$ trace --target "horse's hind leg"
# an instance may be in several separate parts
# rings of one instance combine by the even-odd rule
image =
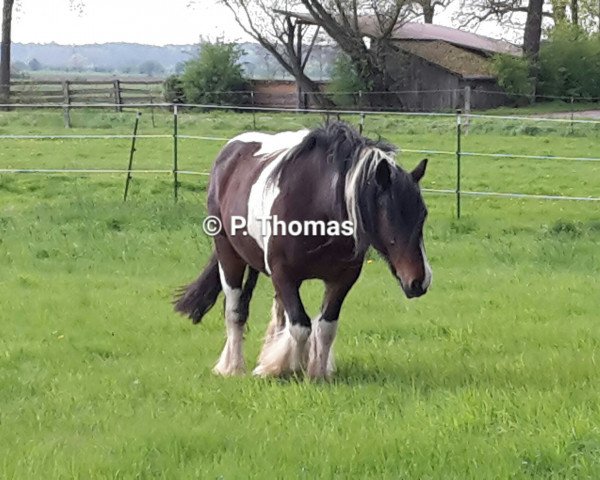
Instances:
[[[217,374],[227,376],[245,373],[245,364],[243,356],[243,337],[244,329],[249,313],[249,304],[258,275],[257,271],[249,267],[247,279],[243,284],[244,271],[247,269],[245,263],[235,255],[223,255],[219,251],[219,272],[222,286],[225,297],[225,322],[227,334],[227,339],[221,355],[212,372]]]
[[[273,300],[271,311],[271,319],[269,324],[267,330],[265,337],[265,345],[271,342],[285,327],[285,314],[283,305],[281,301],[275,293]]]

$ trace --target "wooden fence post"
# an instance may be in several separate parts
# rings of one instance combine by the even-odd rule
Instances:
[[[122,99],[120,82],[117,78],[113,83],[114,87],[114,94],[116,109],[117,112],[122,112]]]
[[[65,106],[63,109],[63,113],[65,128],[71,128],[70,108],[69,105],[71,104],[70,89],[70,83],[68,80],[64,80],[62,85],[63,89],[63,103]]]

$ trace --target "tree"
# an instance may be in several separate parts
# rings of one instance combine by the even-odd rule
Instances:
[[[443,9],[447,7],[451,2],[451,0],[416,0],[409,7],[410,12],[417,18],[422,16],[425,23],[432,24],[435,14],[436,9],[439,7]]]
[[[180,77],[176,73],[166,78],[163,85],[163,92],[164,100],[168,103],[177,103],[179,104],[186,103],[185,94],[183,89],[183,85]]]
[[[10,76],[11,54],[11,36],[12,16],[14,4],[14,0],[4,0],[2,22],[2,34],[0,50],[1,59],[0,60],[0,98],[2,103],[9,103],[10,99]]]
[[[367,88],[358,76],[351,61],[345,54],[340,54],[334,63],[331,76],[331,80],[327,88],[328,93],[332,95],[337,105],[348,106],[355,106],[359,104],[360,99],[357,93]]]
[[[387,73],[387,65],[386,56],[394,29],[410,15],[409,3],[404,0],[380,0],[376,1],[344,0],[301,0],[302,5],[306,8],[318,26],[322,27],[341,49],[351,60],[359,79],[373,91],[383,92],[389,90],[393,81]],[[379,97],[374,95],[372,99],[376,102]]]
[[[185,70],[181,78],[182,89],[188,102],[203,104],[215,103],[219,104],[242,104],[244,91],[248,90],[248,85],[243,76],[243,69],[239,62],[242,52],[235,44],[218,42],[202,44],[199,55],[186,63]]]
[[[523,42],[523,51],[525,55],[531,59],[534,70],[534,79],[537,75],[535,71],[535,66],[539,53],[541,39],[543,10],[544,0],[529,0],[527,8],[527,14],[524,31]]]
[[[510,94],[515,99],[527,99],[532,93],[533,89],[532,80],[530,76],[530,64],[527,57],[518,57],[507,54],[498,54],[492,58],[492,64],[498,83],[506,93]]]
[[[328,100],[318,93],[318,85],[305,74],[306,63],[320,31],[324,30],[350,59],[361,81],[371,89],[378,91],[387,91],[392,83],[387,75],[385,57],[394,28],[410,14],[408,7],[410,0],[221,0],[233,13],[239,25],[273,55],[277,60],[296,80],[302,90],[312,92],[313,97],[322,105],[328,105]],[[296,14],[303,7],[309,14]],[[308,40],[302,42],[302,37]]]
[[[12,17],[13,11],[15,4],[15,0],[4,0],[3,6],[2,27],[2,36],[0,48],[0,100],[4,103],[9,103],[10,99],[10,64],[12,36],[11,37]],[[84,7],[84,0],[69,0],[70,8],[75,11],[82,12]]]
[[[453,17],[461,27],[475,28],[486,21],[493,21],[506,27],[524,31],[528,14],[537,16],[541,5],[542,19],[546,21],[547,27],[557,26],[566,23],[570,23],[574,25],[580,25],[590,31],[595,27],[596,19],[600,19],[600,5],[597,0],[544,0],[532,3],[528,0],[461,0],[459,12]]]
[[[138,69],[140,73],[149,76],[153,76],[163,74],[165,70],[163,66],[159,62],[152,60],[148,60],[139,65]]]
[[[29,70],[34,71],[38,71],[42,69],[43,67],[41,63],[35,58],[33,58],[27,63]]]
[[[564,24],[556,27],[549,32],[549,38],[541,47],[539,58],[539,68],[540,72],[538,90],[541,94],[552,96],[589,97],[600,98],[600,42],[596,34],[588,33],[579,26]]]
[[[542,22],[544,18],[552,19],[557,22],[556,18],[563,19],[566,15],[566,8],[563,0],[461,0],[461,10],[457,17],[462,27],[474,27],[489,20],[493,20],[502,25],[515,28],[523,32],[523,51],[528,60],[530,68],[530,77],[535,90],[536,80],[539,74],[537,62],[540,48],[542,31]]]
[[[299,106],[305,106],[304,96],[300,91],[307,92],[322,106],[332,105],[325,97],[319,93],[319,85],[310,78],[304,71],[314,44],[319,33],[319,29],[312,25],[282,13],[300,7],[300,0],[220,0],[233,14],[235,19],[242,29],[268,51],[287,72],[296,79],[299,88]],[[310,39],[308,48],[304,50],[303,40],[308,34]]]

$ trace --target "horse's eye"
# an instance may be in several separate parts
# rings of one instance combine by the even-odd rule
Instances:
[[[390,243],[390,245],[394,246],[395,244],[395,240],[391,240]]]

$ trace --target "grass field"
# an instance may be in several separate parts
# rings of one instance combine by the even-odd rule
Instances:
[[[425,239],[435,278],[430,292],[419,300],[407,301],[383,262],[374,255],[344,306],[336,346],[338,373],[331,384],[243,378],[219,379],[210,373],[225,340],[220,303],[197,328],[171,312],[172,291],[195,276],[211,251],[210,240],[200,232],[207,178],[183,177],[179,203],[174,205],[169,175],[135,175],[129,202],[121,202],[124,178],[118,175],[0,175],[0,479],[63,478],[391,478],[423,479],[600,478],[600,203],[468,197],[463,200],[463,219],[455,220],[453,196],[426,195],[430,213]],[[465,157],[463,189],[600,197],[600,163]],[[471,151],[598,157],[599,125],[537,124],[473,121],[462,148]],[[129,144],[128,140],[1,140],[0,168],[126,168]],[[132,114],[73,112],[73,131],[63,130],[61,113],[1,112],[0,134],[130,133]],[[407,149],[454,150],[454,118],[367,118],[367,133],[385,137]],[[180,120],[182,134],[226,137],[253,128],[251,115],[183,113]],[[261,278],[253,300],[246,349],[247,365],[254,366],[268,318],[272,291],[267,278]],[[180,140],[180,168],[207,172],[222,142]],[[171,168],[170,139],[140,139],[134,168]],[[432,156],[424,187],[453,189],[455,166],[452,155]],[[262,114],[257,119],[259,129],[280,130],[315,124],[318,116]],[[170,117],[157,113],[155,129],[144,114],[140,133],[170,133]],[[317,314],[321,285],[307,284],[302,294],[311,314]],[[421,156],[407,153],[399,161],[411,168]]]

